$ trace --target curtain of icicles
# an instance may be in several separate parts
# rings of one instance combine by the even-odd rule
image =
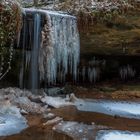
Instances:
[[[26,60],[26,67],[30,67],[32,77],[38,76],[37,75],[37,69],[38,67],[40,81],[44,81],[48,84],[54,84],[57,82],[65,82],[66,76],[68,74],[72,75],[74,80],[76,80],[77,76],[77,68],[79,61],[80,47],[79,40],[79,36],[77,28],[77,21],[75,17],[69,15],[51,11],[44,10],[30,9],[25,9],[26,16],[25,17],[26,19],[29,15],[33,15],[33,17],[34,21],[27,21],[28,26],[26,28],[25,35],[28,39],[25,39],[26,43],[24,43],[26,47],[26,54],[24,59]],[[30,79],[33,81],[37,80],[37,78]],[[27,52],[27,48],[32,50]]]
[[[40,73],[40,78],[44,80],[45,78],[47,81],[47,83],[52,84],[57,82],[55,81],[64,82],[66,77],[68,73],[72,75],[73,75],[74,80],[76,80],[77,74],[77,66],[79,62],[79,37],[77,29],[77,25],[75,17],[66,15],[48,12],[46,12],[46,23],[43,28],[42,33],[42,39],[40,53],[39,57]]]

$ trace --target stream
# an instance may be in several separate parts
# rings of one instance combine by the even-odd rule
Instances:
[[[1,95],[8,94],[4,97],[10,99],[11,105],[8,101],[1,103],[0,116],[0,140],[23,140],[27,139],[30,140],[34,139],[43,140],[58,140],[62,139],[67,140],[71,139],[78,140],[136,140],[140,140],[140,103],[138,102],[115,100],[91,99],[82,99],[78,98],[73,94],[65,97],[57,97],[34,95],[28,91],[23,91],[19,89],[10,88],[1,90]],[[41,106],[40,102],[47,104],[48,108]],[[39,110],[42,111],[40,116],[33,114],[35,113],[39,113]],[[24,106],[24,114],[26,115],[22,115],[21,110]],[[33,112],[30,115],[27,113],[31,111]],[[20,109],[15,106],[20,106]],[[21,94],[15,94],[19,92]],[[3,96],[0,97],[3,98]]]

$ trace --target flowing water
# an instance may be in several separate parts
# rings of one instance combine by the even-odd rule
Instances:
[[[34,33],[33,42],[33,46],[31,54],[31,86],[32,90],[37,89],[38,89],[38,72],[39,72],[38,68],[39,64],[38,63],[38,59],[40,44],[40,34],[41,30],[40,28],[41,24],[40,26],[41,20],[41,15],[37,13],[34,15]],[[35,92],[34,90],[33,92]]]

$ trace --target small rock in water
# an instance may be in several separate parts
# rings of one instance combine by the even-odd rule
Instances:
[[[28,112],[23,109],[21,109],[20,112],[22,115],[28,115]]]
[[[38,97],[33,96],[29,96],[29,99],[33,102],[38,103],[42,103],[41,98],[41,96],[36,96]]]
[[[63,87],[62,89],[58,87],[54,87],[56,88],[52,87],[54,88],[45,89],[45,93],[50,96],[52,96],[61,95],[63,90]]]
[[[70,97],[70,102],[74,102],[78,100],[78,99],[73,92],[72,94],[71,92]]]
[[[48,119],[49,120],[54,118],[55,116],[55,114],[51,113],[47,113],[49,114],[44,114],[44,117],[43,115],[44,119]]]
[[[69,94],[71,95],[66,95],[66,97],[65,101],[74,102],[78,100],[78,99],[75,95],[74,93]]]
[[[58,117],[57,117],[53,119],[48,121],[42,125],[44,125],[44,126],[48,125],[52,125],[57,124],[63,120],[62,118]]]

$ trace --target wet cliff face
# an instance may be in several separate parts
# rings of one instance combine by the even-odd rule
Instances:
[[[123,77],[126,70],[128,74],[129,73],[126,69],[130,66],[134,71],[129,75],[130,77],[135,73],[136,75],[133,77],[137,78],[140,73],[139,74],[140,65],[139,61],[140,57],[140,28],[139,24],[140,20],[139,12],[140,12],[139,4],[137,2],[137,6],[133,9],[129,10],[125,13],[116,15],[112,20],[107,19],[103,21],[99,21],[95,22],[92,26],[90,25],[87,27],[86,25],[83,27],[80,26],[79,32],[80,30],[81,51],[81,65],[84,65],[88,63],[93,59],[95,55],[96,59],[96,60],[101,61],[105,60],[106,61],[106,65],[103,69],[101,65],[99,65],[100,69],[102,69],[100,77],[108,79],[113,78],[119,78],[124,80],[126,78],[122,78],[122,68],[123,70]],[[130,79],[132,78],[127,78]]]

